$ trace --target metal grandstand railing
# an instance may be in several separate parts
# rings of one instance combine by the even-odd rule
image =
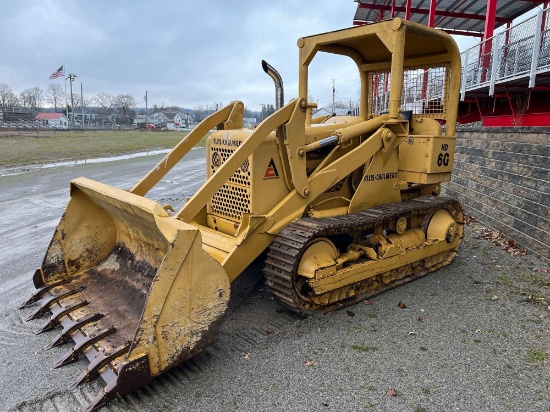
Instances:
[[[8,107],[0,107],[0,127],[5,128],[34,128],[36,125],[35,118],[37,114],[36,110],[27,107],[12,106]]]
[[[493,96],[496,84],[515,80],[529,78],[529,88],[534,87],[536,75],[550,70],[550,7],[543,10],[539,9],[536,15],[501,32],[475,46],[468,49],[462,53],[462,69],[461,100],[465,100],[465,92],[489,86],[489,95]]]

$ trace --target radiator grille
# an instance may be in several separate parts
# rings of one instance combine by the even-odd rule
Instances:
[[[215,215],[235,221],[241,221],[243,213],[250,213],[251,194],[250,187],[250,168],[249,160],[246,160],[235,172],[223,186],[216,192],[211,201],[211,212]],[[221,146],[211,146],[210,151],[211,160],[210,164],[211,172],[213,175],[219,167],[231,156],[236,149],[229,148]]]

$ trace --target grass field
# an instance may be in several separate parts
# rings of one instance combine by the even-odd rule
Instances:
[[[16,134],[15,133],[0,135],[0,166],[7,166],[24,165],[36,163],[49,163],[70,160],[104,157],[158,149],[172,148],[189,133],[185,132],[168,131],[102,131],[96,132],[92,131],[56,132],[28,132]]]

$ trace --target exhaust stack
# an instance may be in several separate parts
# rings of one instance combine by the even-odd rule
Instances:
[[[273,79],[275,86],[275,109],[278,110],[284,106],[284,94],[282,77],[280,75],[271,65],[264,60],[262,60],[262,67],[265,73],[266,73]]]

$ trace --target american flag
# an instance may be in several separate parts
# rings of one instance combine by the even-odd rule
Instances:
[[[51,80],[52,80],[59,77],[64,76],[64,67],[63,65],[48,78]]]

